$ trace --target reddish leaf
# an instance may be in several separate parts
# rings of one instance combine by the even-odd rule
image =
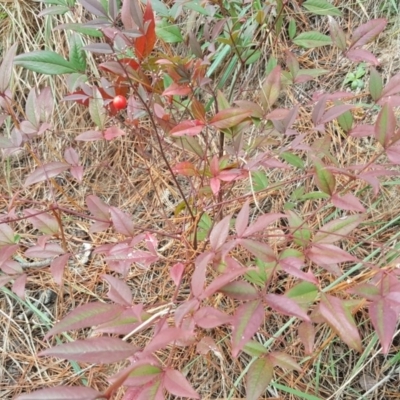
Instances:
[[[192,163],[187,161],[185,161],[179,163],[172,167],[172,171],[177,174],[185,176],[197,176],[198,172]]]
[[[180,263],[178,263],[171,267],[170,274],[171,277],[177,287],[179,287],[182,277],[185,268],[184,264]]]
[[[205,125],[202,121],[198,120],[185,120],[187,121],[183,121],[171,129],[169,133],[172,136],[178,137],[183,135],[194,136],[198,135],[201,132]]]
[[[267,77],[262,85],[261,94],[261,100],[264,111],[272,109],[271,108],[278,98],[280,94],[281,84],[281,68],[278,64],[270,73]]]
[[[15,280],[12,286],[12,291],[19,297],[23,300],[25,300],[25,288],[27,279],[27,275],[25,274],[23,274],[16,279]]]
[[[387,24],[387,20],[383,18],[378,19],[373,19],[358,27],[353,33],[351,42],[350,47],[353,48],[360,47],[366,44],[384,30]]]
[[[110,212],[113,225],[117,232],[130,237],[134,236],[135,232],[132,220],[131,219],[128,215],[116,207],[110,207]]]
[[[259,300],[255,300],[243,304],[236,309],[232,322],[232,353],[233,357],[237,357],[237,356],[244,346],[257,331],[264,319],[264,309],[261,302]]]
[[[84,6],[86,10],[95,15],[101,17],[106,17],[107,19],[107,14],[104,8],[100,2],[99,1],[89,0],[79,0],[80,3]]]
[[[15,235],[13,230],[9,225],[4,223],[0,223],[0,247],[2,247],[8,245],[13,245],[15,244],[14,239]]]
[[[126,132],[116,126],[111,126],[106,129],[103,134],[104,138],[105,139],[109,141],[121,136],[126,135]]]
[[[344,51],[347,47],[345,34],[336,21],[332,16],[328,16],[330,32],[330,34],[332,41],[340,50]]]
[[[39,210],[32,208],[24,210],[24,214],[29,222],[34,226],[34,228],[39,230],[43,233],[47,235],[53,235],[59,233],[59,226],[56,218],[48,213],[44,213]]]
[[[322,316],[325,320],[347,345],[351,348],[359,352],[362,351],[361,339],[354,320],[349,309],[344,304],[343,300],[333,296],[322,294],[319,309]]]
[[[384,298],[379,299],[375,300],[369,305],[369,314],[373,325],[376,331],[379,338],[382,348],[383,355],[389,352],[390,348],[396,328],[398,319],[398,314],[393,307],[392,303],[388,300]]]
[[[217,178],[214,177],[210,179],[210,187],[214,196],[216,196],[219,192],[221,184],[221,181]]]
[[[210,329],[226,324],[230,323],[232,317],[212,307],[202,307],[195,313],[193,317],[196,325],[204,329]]]
[[[79,156],[77,152],[74,148],[70,147],[66,149],[64,153],[64,157],[65,161],[71,165],[71,166],[75,166],[79,165]]]
[[[361,124],[356,126],[350,130],[349,135],[352,137],[358,138],[372,136],[374,135],[374,130],[375,130],[374,126],[370,125]]]
[[[395,95],[399,93],[400,93],[400,72],[399,72],[391,78],[390,79],[387,83],[382,92],[381,97],[381,98]]]
[[[328,98],[328,95],[324,94],[316,103],[312,112],[312,121],[315,127],[316,125],[317,127],[319,121],[324,113],[326,102]]]
[[[273,375],[273,366],[271,362],[266,358],[259,358],[252,363],[246,375],[246,400],[257,400],[262,397],[272,379]]]
[[[300,269],[304,265],[303,261],[296,257],[285,257],[279,261],[279,264],[283,270],[289,274],[302,280],[310,282],[315,284],[319,284],[317,278],[310,272],[305,272]]]
[[[4,275],[0,275],[0,288],[4,286],[14,278],[12,276]]]
[[[55,243],[47,243],[43,246],[40,245],[36,245],[32,247],[25,251],[25,256],[31,258],[49,258],[59,256],[60,254],[64,254],[64,251],[59,244]]]
[[[106,280],[110,286],[109,291],[107,294],[108,298],[116,303],[120,304],[124,306],[132,306],[132,293],[131,289],[125,282],[110,275],[101,275],[102,279]]]
[[[233,280],[249,271],[249,269],[247,268],[236,268],[232,270],[229,270],[216,278],[213,281],[204,291],[204,294],[199,298],[201,299],[205,299],[209,297],[220,289],[224,287],[230,282]]]
[[[358,62],[362,62],[364,61],[370,63],[370,64],[375,66],[379,65],[379,61],[378,60],[372,53],[367,50],[363,49],[357,49],[351,49],[346,52],[346,57],[351,61]]]
[[[151,353],[167,346],[171,343],[185,338],[189,336],[188,332],[187,332],[182,329],[174,327],[169,327],[159,332],[144,349],[144,353]]]
[[[39,353],[39,356],[52,356],[70,360],[92,363],[98,363],[107,364],[117,362],[125,359],[131,356],[139,350],[131,344],[125,342],[120,339],[111,337],[94,337],[83,340],[77,340],[73,342],[59,345],[49,349],[47,349]]]
[[[100,219],[108,220],[110,218],[110,214],[109,213],[110,207],[105,203],[98,197],[94,195],[90,195],[86,197],[86,203],[90,212],[96,217]]]
[[[214,258],[214,253],[210,252],[200,254],[195,261],[195,270],[192,277],[191,281],[191,285],[193,296],[197,297],[201,296],[204,290],[204,286],[206,278],[206,271],[208,263]]]
[[[395,164],[397,165],[400,164],[400,143],[397,142],[386,149],[386,154],[390,161]]]
[[[267,357],[271,362],[274,366],[278,366],[289,371],[295,370],[297,371],[301,371],[301,367],[299,365],[292,357],[285,353],[281,352],[270,352]]]
[[[136,392],[134,396],[133,397],[129,397],[123,400],[165,400],[165,398],[163,392],[163,386],[160,379],[157,379],[141,388],[140,392]]]
[[[354,261],[356,257],[354,257],[347,252],[336,246],[331,244],[314,244],[304,253],[308,258],[319,266],[323,266],[340,263],[348,261]]]
[[[240,108],[228,108],[218,112],[211,120],[209,124],[219,129],[225,129],[233,127],[240,123],[252,114],[251,110]]]
[[[315,338],[315,330],[313,324],[309,322],[301,322],[298,328],[298,334],[301,341],[305,349],[305,354],[309,355],[313,354]]]
[[[165,96],[171,96],[176,95],[181,96],[185,96],[189,95],[192,91],[192,89],[187,85],[180,85],[174,82],[168,88],[163,91],[162,95]]]
[[[176,396],[183,397],[187,397],[193,399],[200,399],[200,397],[194,390],[190,384],[186,379],[181,372],[168,368],[165,371],[163,380],[163,384],[166,390],[172,394]]]
[[[1,265],[8,260],[19,250],[19,246],[15,244],[11,245],[5,245],[0,248],[0,265]],[[0,226],[2,226],[1,223]]]
[[[144,35],[136,39],[135,44],[135,49],[136,55],[140,61],[141,60],[148,56],[152,51],[154,47],[156,41],[155,24],[154,16],[150,1],[147,1],[145,11],[143,15],[143,19],[145,30]]]
[[[267,294],[265,297],[268,305],[273,309],[284,315],[293,316],[297,317],[305,321],[311,322],[307,314],[295,301],[285,296],[286,295]]]
[[[193,115],[196,119],[204,123],[206,122],[206,115],[204,106],[200,101],[193,97],[191,107]]]
[[[360,212],[365,212],[365,208],[364,207],[358,199],[359,198],[355,197],[352,193],[346,193],[345,195],[341,196],[337,195],[339,194],[334,194],[331,199],[333,204],[338,208],[345,210]]]
[[[176,326],[180,326],[184,318],[188,313],[192,313],[198,309],[200,304],[199,300],[197,298],[193,298],[189,300],[185,302],[184,302],[176,309],[174,317],[175,319],[175,324]]]
[[[87,387],[83,387],[75,386],[77,387],[65,386],[59,386],[57,387],[47,388],[35,391],[31,393],[27,394],[23,394],[16,397],[15,400],[69,400],[95,400],[101,397],[101,393],[93,389]]]
[[[242,236],[247,237],[267,228],[267,226],[277,221],[281,218],[287,217],[284,215],[286,214],[274,213],[270,213],[259,216],[255,222],[250,224],[245,230]]]
[[[137,28],[142,31],[144,30],[143,23],[143,14],[139,3],[127,1],[122,3],[121,14],[121,19],[125,29],[130,30]]]
[[[51,178],[56,176],[70,168],[70,166],[68,163],[58,162],[52,162],[37,168],[34,172],[29,175],[25,182],[24,186],[28,186]]]
[[[236,104],[239,108],[251,110],[252,112],[251,116],[255,118],[259,118],[260,119],[262,118],[264,113],[262,109],[258,104],[251,101],[243,100],[238,100],[234,101],[235,106]]]
[[[109,304],[105,303],[96,302],[90,303],[79,306],[68,314],[59,322],[46,334],[45,339],[68,330],[83,329],[81,328],[92,327],[111,320],[117,317],[121,314],[124,308],[118,304]]]
[[[218,348],[215,342],[211,337],[207,336],[205,336],[197,343],[196,350],[198,354],[204,355],[208,354],[211,349],[214,352],[218,352]]]
[[[276,261],[276,257],[275,253],[269,245],[265,243],[262,243],[248,239],[240,239],[236,242],[262,261],[267,262],[272,262]]]
[[[10,82],[13,71],[13,62],[16,52],[19,43],[14,43],[8,50],[4,55],[3,51],[3,58],[2,62],[0,66],[0,94],[4,94],[9,87]]]
[[[67,264],[69,258],[70,258],[71,254],[67,252],[67,254],[62,255],[53,259],[50,266],[50,271],[55,282],[57,284],[61,286],[62,285],[62,281],[64,269]]]
[[[104,138],[103,134],[101,131],[97,131],[91,130],[89,131],[87,131],[79,135],[74,139],[77,141],[92,141],[103,140]]]
[[[228,284],[219,289],[219,293],[220,292],[229,297],[233,299],[244,301],[258,299],[259,295],[258,291],[249,283],[244,281],[235,281]]]
[[[106,333],[122,335],[126,335],[131,332],[139,326],[143,322],[149,319],[151,315],[143,311],[143,304],[138,304],[125,309],[115,318],[97,326],[94,330],[94,332]]]
[[[318,120],[317,125],[324,124],[331,121],[339,116],[343,114],[347,111],[352,109],[355,107],[352,105],[347,105],[341,104],[343,105],[338,105],[331,108],[323,114],[320,120]]]
[[[221,246],[225,243],[229,233],[230,225],[231,215],[227,215],[220,221],[214,226],[210,234],[210,241],[211,249],[215,251],[216,251],[221,248]]]
[[[347,236],[351,232],[362,222],[364,216],[358,215],[354,215],[350,216],[344,217],[331,221],[320,228],[317,232],[314,237],[313,243],[325,243],[332,244],[337,241],[341,240]]]

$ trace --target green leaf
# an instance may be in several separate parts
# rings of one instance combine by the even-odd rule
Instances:
[[[278,64],[268,75],[262,85],[261,95],[261,99],[262,105],[264,110],[271,109],[271,108],[278,98],[280,94],[281,84],[281,68]]]
[[[303,201],[313,199],[313,200],[320,199],[328,199],[330,196],[325,193],[318,191],[314,191],[316,192],[310,192],[305,194],[298,198],[300,199],[297,200]]]
[[[257,49],[257,50],[254,51],[252,48],[248,55],[247,53],[243,56],[246,60],[245,64],[248,65],[250,65],[256,62],[261,56],[261,51]]]
[[[316,182],[319,189],[323,192],[329,195],[333,195],[333,194],[335,190],[336,183],[334,175],[320,162],[319,161],[315,161],[314,163],[316,176]]]
[[[165,20],[162,20],[156,27],[156,35],[162,40],[167,43],[179,43],[183,41],[183,38],[181,33],[177,25],[172,25]]]
[[[297,168],[302,169],[304,168],[304,163],[302,159],[298,156],[292,153],[288,152],[282,152],[280,156],[288,163],[292,165]]]
[[[210,124],[219,129],[225,129],[230,128],[238,124],[244,120],[252,114],[252,111],[247,109],[233,107],[235,108],[230,108],[220,111],[211,119]]]
[[[86,54],[82,49],[84,45],[81,36],[75,33],[72,33],[69,40],[69,48],[70,46],[69,55],[69,61],[74,67],[76,69],[83,72],[86,70]]]
[[[268,359],[264,358],[260,358],[255,361],[250,367],[247,373],[246,378],[246,400],[258,400],[264,393],[273,376],[273,365]]]
[[[308,48],[312,48],[319,47],[332,44],[332,41],[330,37],[326,35],[320,33],[316,31],[309,31],[311,32],[306,32],[302,33],[296,37],[293,41],[295,44],[301,47]]]
[[[270,57],[268,60],[266,68],[266,73],[268,76],[277,65],[277,59],[273,57]]]
[[[106,119],[106,115],[105,110],[103,106],[103,99],[101,94],[98,88],[95,85],[94,90],[94,96],[93,98],[89,100],[89,112],[91,117],[93,121],[99,128],[99,129],[103,130]]]
[[[316,298],[318,294],[318,290],[316,286],[309,282],[303,281],[292,288],[286,293],[286,297],[290,298],[296,302],[300,307],[308,307]]]
[[[311,234],[310,228],[309,228],[307,223],[302,220],[294,211],[288,210],[286,212],[288,219],[289,225],[293,234],[294,241],[297,245],[301,246],[305,246],[310,242]]]
[[[369,84],[369,91],[374,101],[377,101],[380,97],[382,93],[383,87],[382,78],[375,68],[371,68]]]
[[[325,0],[308,0],[303,3],[303,7],[314,14],[321,15],[342,16],[342,12],[337,8]]]
[[[336,219],[329,222],[320,228],[316,233],[313,240],[313,243],[325,243],[332,244],[342,239],[352,232],[363,220],[363,216],[358,214]]]
[[[296,25],[296,21],[292,18],[289,22],[289,27],[288,29],[289,37],[292,41],[294,37],[295,37],[297,29]]]
[[[62,24],[57,26],[55,29],[60,29],[71,30],[75,32],[87,35],[93,37],[103,37],[103,33],[97,29],[95,28],[87,27],[81,24],[77,23],[69,23],[65,24]]]
[[[263,171],[255,171],[251,173],[253,188],[255,192],[263,190],[267,188],[269,184],[269,181],[265,172]]]
[[[201,241],[205,240],[208,235],[209,232],[212,227],[212,221],[210,217],[207,213],[204,213],[200,219],[197,229],[197,236],[196,236],[198,241]]]
[[[46,51],[36,51],[19,55],[14,59],[14,63],[23,67],[29,70],[39,73],[47,75],[56,75],[67,74],[76,72],[80,72],[70,62],[66,60],[58,54],[52,51],[44,50]]]
[[[253,357],[259,357],[263,355],[268,353],[268,350],[260,343],[256,341],[252,340],[251,340],[244,346],[243,350],[245,353]]]
[[[395,132],[396,124],[396,117],[394,113],[393,108],[387,103],[385,103],[378,115],[377,119],[375,123],[375,137],[378,142],[385,148],[386,148]]]
[[[353,116],[351,112],[351,111],[348,110],[336,118],[340,126],[346,134],[347,133],[351,130],[351,129],[353,125]]]
[[[245,302],[237,308],[232,319],[232,356],[236,358],[245,345],[257,331],[264,319],[264,308],[260,300]]]

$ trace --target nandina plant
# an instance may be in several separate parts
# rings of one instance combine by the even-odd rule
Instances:
[[[328,324],[348,347],[360,353],[364,345],[353,314],[365,305],[385,355],[389,352],[400,309],[399,269],[362,262],[343,245],[368,218],[367,208],[355,190],[360,182],[377,196],[381,178],[397,174],[392,167],[400,163],[400,135],[394,109],[400,105],[400,74],[385,83],[375,68],[378,62],[373,54],[362,48],[386,27],[385,19],[372,20],[354,30],[349,41],[335,19],[329,19],[330,36],[306,32],[293,38],[295,45],[308,48],[333,44],[348,60],[371,63],[367,112],[378,111],[373,123],[356,124],[352,113],[356,107],[351,92],[314,93],[308,104],[297,103],[282,109],[278,99],[296,86],[324,75],[327,71],[302,69],[294,51],[287,50],[277,64],[272,63],[253,100],[227,95],[209,73],[216,51],[212,44],[205,45],[191,34],[186,56],[174,56],[157,49],[157,39],[169,41],[163,21],[158,24],[150,1],[142,10],[138,2],[118,1],[79,0],[83,7],[98,18],[76,30],[102,38],[86,45],[79,34],[70,35],[70,60],[48,50],[16,55],[16,45],[6,53],[0,71],[2,123],[9,117],[13,125],[10,137],[0,143],[6,156],[22,146],[29,148],[37,166],[25,180],[25,186],[46,184],[57,189],[56,177],[68,171],[79,185],[86,171],[80,163],[79,146],[81,142],[138,140],[135,149],[151,179],[151,162],[156,153],[162,158],[165,173],[175,186],[179,201],[169,218],[175,223],[151,228],[136,225],[128,212],[93,194],[86,196],[86,213],[61,207],[55,199],[51,204],[26,205],[20,214],[15,207],[18,197],[8,199],[8,213],[0,224],[1,286],[12,282],[12,290],[22,298],[29,272],[15,256],[22,249],[13,226],[23,217],[41,233],[34,245],[23,251],[25,258],[42,259],[49,264],[55,282],[63,286],[63,271],[72,256],[65,233],[66,217],[92,220],[91,233],[113,230],[119,240],[97,246],[93,253],[102,256],[110,272],[101,276],[109,287],[108,302],[96,301],[76,307],[52,327],[43,340],[50,340],[68,331],[93,328],[94,336],[42,349],[38,355],[95,364],[105,364],[128,360],[127,365],[109,378],[109,386],[101,391],[82,386],[60,386],[20,395],[17,399],[110,399],[118,388],[126,386],[125,399],[164,399],[166,391],[174,396],[200,399],[200,395],[172,360],[180,348],[194,347],[199,355],[220,352],[212,331],[222,326],[228,330],[232,358],[245,353],[252,357],[246,368],[246,397],[251,400],[261,397],[272,379],[275,366],[290,371],[302,371],[300,361],[253,339],[271,313],[278,313],[295,325],[306,355],[312,354],[319,325]],[[65,149],[63,160],[43,163],[31,144],[50,129],[53,100],[49,88],[30,91],[23,119],[16,111],[10,84],[13,63],[43,74],[68,74],[68,92],[64,99],[88,108],[92,124],[76,137],[76,146]],[[159,262],[165,263],[176,291],[159,309],[141,302],[135,303],[127,277],[132,266],[147,270]],[[222,3],[213,7],[223,16],[208,27],[209,39],[228,43],[234,49],[241,72],[260,52],[251,48],[240,21]],[[340,165],[331,152],[328,128],[335,122],[349,139],[371,138],[377,150],[365,164]],[[268,185],[267,178],[272,171],[280,170],[282,175],[294,168],[302,191],[292,192],[282,209],[264,213],[258,201],[259,194],[289,188],[290,180]],[[355,282],[347,292],[332,291],[323,278],[326,273],[339,283],[357,267],[368,269],[368,281]],[[101,79],[88,78],[85,51],[104,55],[104,61],[98,64]],[[262,9],[251,23],[256,27],[267,22],[278,31],[287,6],[283,2],[277,11],[277,22],[268,20]],[[179,257],[164,257],[160,243],[165,238],[184,247]],[[300,132],[300,108],[309,107],[309,132]],[[151,331],[151,338],[143,348],[132,344],[136,334]],[[233,301],[235,310],[229,313],[215,300],[222,296]],[[290,277],[290,288],[277,287],[274,282],[281,277]],[[319,215],[328,208],[335,211],[335,216],[324,223]],[[300,205],[307,200],[315,203],[311,212],[305,212]],[[61,28],[77,29],[72,23]],[[159,356],[167,348],[169,356]]]

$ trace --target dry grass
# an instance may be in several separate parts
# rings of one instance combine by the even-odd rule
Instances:
[[[85,197],[91,194],[97,195],[110,205],[118,207],[131,214],[136,225],[159,232],[180,233],[189,218],[173,216],[173,209],[180,201],[178,191],[168,176],[168,172],[146,125],[125,137],[106,143],[76,144],[73,139],[87,127],[88,115],[80,107],[58,101],[52,131],[35,142],[32,150],[44,161],[62,160],[65,148],[72,145],[79,148],[82,164],[85,168],[84,182],[79,185],[68,175],[53,180],[52,190],[46,185],[34,185],[23,189],[23,182],[36,165],[26,149],[3,162],[0,174],[1,195],[0,214],[9,212],[9,201],[18,189],[18,197],[13,203],[18,211],[29,205],[42,209],[56,200],[59,206],[80,213],[85,212]],[[25,302],[4,287],[0,294],[0,398],[11,399],[19,393],[49,386],[85,384],[102,391],[107,385],[107,378],[121,366],[91,366],[38,357],[36,353],[50,345],[42,338],[54,323],[79,305],[106,298],[107,286],[100,277],[109,271],[101,257],[93,254],[87,262],[81,262],[85,243],[96,245],[116,242],[121,238],[112,231],[90,234],[88,220],[66,216],[64,226],[68,250],[75,256],[64,274],[64,285],[62,289],[54,283],[48,267],[30,270]],[[272,351],[286,351],[302,364],[303,372],[290,374],[276,368],[274,382],[267,391],[272,398],[296,399],[303,398],[295,390],[324,399],[398,399],[398,382],[392,365],[379,352],[379,346],[374,338],[365,308],[361,308],[356,315],[366,350],[361,356],[350,350],[324,325],[317,332],[315,353],[307,358],[297,337],[297,324],[278,314],[267,314],[257,339],[262,342],[270,341]],[[199,357],[194,346],[170,353],[166,350],[158,353],[160,360],[171,358],[173,366],[184,372],[203,399],[245,398],[244,380],[238,379],[250,358],[244,355],[235,360],[230,357],[229,331],[222,327],[209,332],[203,331],[198,338],[211,334],[218,345],[218,351]],[[396,181],[396,185],[384,186],[378,199],[366,191],[362,201],[369,211],[369,224],[362,227],[344,244],[361,259],[383,265],[383,251],[391,247],[396,249],[397,229],[396,217],[400,214],[400,197]],[[131,286],[135,303],[142,303],[153,309],[167,304],[175,289],[169,277],[169,267],[180,260],[194,260],[197,251],[190,249],[188,235],[181,242],[168,237],[161,243],[163,259],[148,270],[136,267],[131,269],[125,281]],[[59,53],[66,52],[62,31],[51,31],[37,15],[39,4],[26,1],[9,4],[0,25],[1,49],[7,48],[17,40],[20,44],[20,52],[34,50],[39,43],[45,43]],[[304,68],[325,68],[333,71],[321,79],[321,88],[326,91],[339,90],[350,67],[348,61],[337,62],[336,50],[328,47],[312,51],[300,51],[298,57]],[[264,76],[265,64],[272,55],[283,62],[281,49],[291,45],[277,42],[270,36],[261,38],[263,57],[240,76],[231,91],[234,97],[241,92],[245,98],[250,98]],[[281,211],[299,182],[295,172],[279,171],[269,172],[270,190],[257,194],[258,205],[264,211]],[[369,141],[344,140],[339,127],[332,124],[328,131],[329,146],[340,165],[364,162],[375,149]],[[382,61],[382,72],[387,79],[399,70],[400,25],[395,22],[380,40],[370,47]],[[63,77],[47,78],[16,68],[14,91],[22,107],[30,87],[50,85],[57,100],[62,98],[65,85]],[[382,14],[374,2],[350,1],[343,22],[349,31],[362,22]],[[351,270],[347,280],[339,280],[322,270],[317,275],[330,291],[343,293],[354,284],[366,281],[371,277],[362,266]],[[30,247],[38,233],[22,219],[15,226],[15,231],[21,233],[23,246]],[[307,100],[312,83],[288,92],[281,105]],[[312,18],[293,10],[299,28],[320,30],[323,19]],[[240,201],[228,204],[224,213],[237,213],[249,191],[247,186],[236,186],[233,193]],[[310,132],[310,107],[303,106],[300,111],[299,132]],[[231,314],[236,303],[217,295],[209,303]],[[314,217],[318,201],[298,203],[298,209],[304,217]],[[275,291],[290,289],[295,281],[289,277],[279,277],[270,284]],[[310,219],[316,226],[334,217],[332,209],[326,208],[315,218]],[[145,330],[134,336],[133,343],[141,347],[148,341],[152,330]],[[177,145],[169,153],[172,159],[178,159],[181,151]],[[72,333],[67,340],[86,337],[91,333]],[[245,264],[250,263],[246,254],[238,253],[236,257]],[[399,336],[393,342],[393,354],[400,351]],[[145,152],[151,152],[151,161],[141,156]],[[124,393],[121,389],[114,399],[121,399]],[[54,297],[46,304],[45,295]],[[180,295],[182,300],[188,294],[183,291]],[[313,142],[316,137],[311,134],[308,139]],[[362,185],[351,188],[362,191]]]

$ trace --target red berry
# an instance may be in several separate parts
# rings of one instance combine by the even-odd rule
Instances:
[[[127,101],[125,97],[121,95],[117,95],[113,100],[113,104],[116,110],[120,110],[125,109],[127,105]]]

